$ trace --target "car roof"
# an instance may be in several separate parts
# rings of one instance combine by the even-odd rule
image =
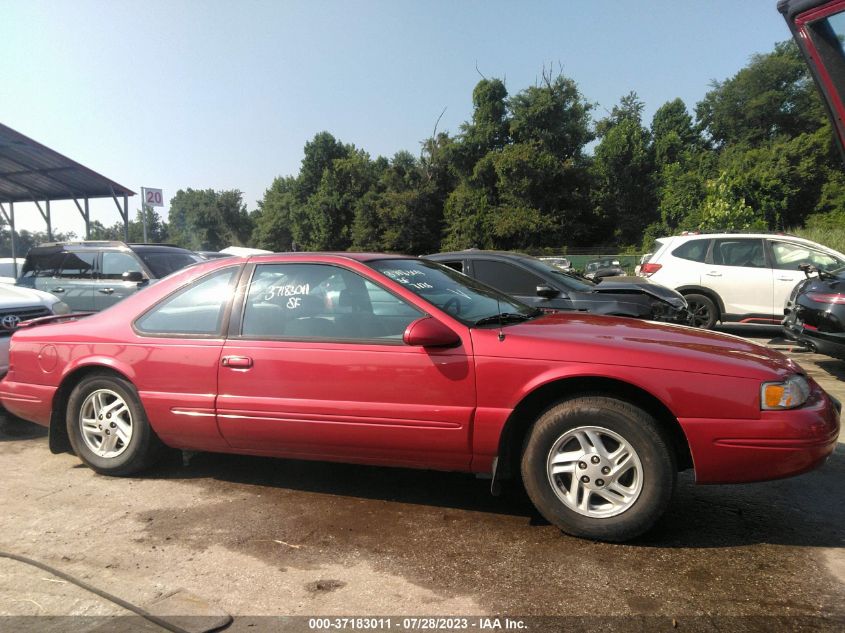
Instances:
[[[509,259],[537,260],[537,258],[526,254],[504,251],[489,250],[469,249],[459,251],[445,252],[428,255],[423,255],[424,258],[470,258],[482,256],[487,257],[499,257]]]
[[[655,240],[661,244],[661,253],[666,248],[672,247],[680,242],[683,242],[695,239],[721,239],[742,238],[765,239],[773,239],[797,243],[834,253],[838,256],[845,256],[844,254],[830,247],[808,239],[789,234],[767,233],[702,233],[698,234],[667,236],[662,237]]]
[[[175,251],[189,253],[193,254],[193,251],[170,244],[126,244],[130,249],[137,252],[168,252]]]
[[[313,257],[345,259],[363,262],[387,259],[415,259],[410,255],[404,255],[400,254],[355,252],[324,252],[298,251],[296,252],[289,252],[268,254],[252,255],[248,256],[249,261],[258,261],[267,259],[276,260],[280,258],[285,259],[293,259],[298,260]]]

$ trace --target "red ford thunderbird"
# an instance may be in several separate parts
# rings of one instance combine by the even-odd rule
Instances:
[[[303,253],[214,260],[180,271],[99,314],[74,318],[50,316],[16,332],[11,343],[10,370],[0,384],[0,401],[11,413],[49,427],[51,450],[72,450],[90,467],[102,474],[130,475],[152,464],[163,447],[486,473],[498,480],[519,475],[536,507],[550,521],[572,535],[615,541],[630,539],[649,529],[668,506],[678,470],[692,468],[699,483],[751,482],[795,475],[819,466],[834,449],[839,430],[838,405],[794,362],[777,352],[734,337],[679,326],[575,313],[543,314],[450,269],[418,259],[391,255]]]

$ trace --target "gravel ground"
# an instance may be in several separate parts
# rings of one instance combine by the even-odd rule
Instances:
[[[140,478],[116,479],[96,475],[71,455],[50,455],[44,429],[19,420],[6,419],[0,432],[0,456],[4,475],[0,498],[0,550],[38,559],[138,605],[152,605],[180,589],[213,611],[236,614],[232,630],[261,630],[261,623],[284,629],[282,620],[263,620],[254,616],[367,615],[454,615],[586,616],[564,622],[572,630],[791,630],[845,630],[845,505],[841,486],[845,472],[845,447],[842,442],[824,468],[794,479],[750,485],[698,487],[684,474],[671,509],[653,532],[629,545],[608,545],[569,538],[542,520],[518,491],[496,498],[489,496],[489,483],[467,475],[197,453],[184,463],[178,457]],[[78,629],[101,630],[100,617],[127,613],[93,594],[19,562],[0,559],[0,616],[0,622],[35,630],[65,630],[71,621],[42,616],[93,616],[73,620]],[[740,331],[794,356],[827,390],[845,402],[845,363],[801,351],[760,328]],[[535,621],[534,629],[546,624],[560,631],[560,621]],[[36,616],[40,619],[9,620],[8,616]],[[307,628],[306,620],[296,620],[293,628]]]

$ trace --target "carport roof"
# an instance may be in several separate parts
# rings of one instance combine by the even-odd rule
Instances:
[[[0,123],[0,203],[75,199],[80,198],[97,198],[136,195],[131,190]]]

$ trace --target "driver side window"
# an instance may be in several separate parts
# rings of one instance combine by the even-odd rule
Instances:
[[[250,338],[269,338],[317,340],[400,342],[407,325],[423,315],[417,309],[354,272],[337,266],[321,264],[264,264],[256,267],[248,291],[244,310],[241,335]]]
[[[789,270],[798,270],[801,264],[810,264],[822,270],[832,270],[840,267],[845,263],[830,255],[804,245],[784,242],[771,242],[772,251],[775,264],[775,268]]]

